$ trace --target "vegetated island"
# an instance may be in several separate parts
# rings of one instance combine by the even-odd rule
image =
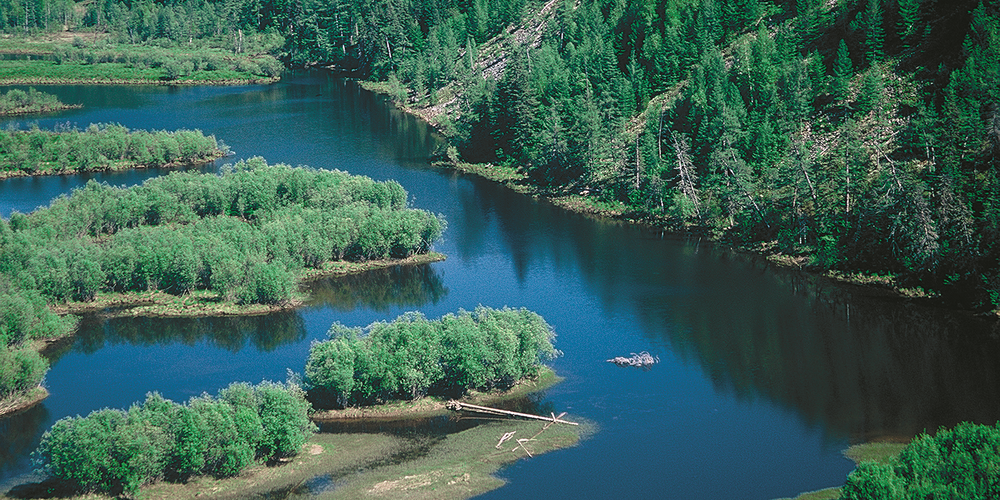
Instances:
[[[283,40],[280,36],[252,35],[236,42],[202,39],[188,43],[166,40],[158,46],[120,41],[102,34],[79,33],[70,40],[60,37],[26,40],[21,37],[0,37],[0,53],[8,53],[41,56],[32,58],[4,60],[0,65],[0,84],[8,85],[45,84],[145,84],[196,85],[236,85],[273,83],[279,80],[284,67],[270,52]]]
[[[857,468],[849,474],[843,487],[826,489],[799,495],[793,500],[903,500],[933,498],[997,498],[1000,493],[1000,474],[995,465],[1000,459],[1000,423],[992,426],[963,422],[952,428],[940,428],[933,436],[923,432],[908,443],[877,442],[851,446],[844,454],[856,462]]]
[[[229,497],[285,491],[323,474],[338,481],[337,498],[396,497],[404,491],[409,497],[468,498],[504,484],[492,475],[503,463],[573,445],[593,429],[545,422],[513,420],[484,424],[441,438],[405,438],[380,434],[313,434],[315,427],[305,418],[315,394],[307,395],[294,380],[283,384],[265,383],[255,386],[235,382],[213,398],[205,395],[179,405],[154,394],[127,411],[102,409],[84,417],[60,419],[43,437],[37,453],[49,480],[15,487],[9,495],[27,499],[56,491],[64,497],[90,493],[161,498]],[[555,382],[556,377],[540,363],[558,354],[552,345],[554,333],[539,315],[526,310],[479,308],[472,312],[461,311],[432,322],[414,312],[390,322],[377,322],[362,330],[334,324],[328,341],[313,345],[306,368],[320,385],[309,390],[345,395],[346,371],[351,371],[353,397],[384,403],[398,395],[412,401],[414,391],[460,396],[475,387],[478,402],[496,401],[542,389],[542,384],[522,384],[518,376]],[[501,436],[514,432],[525,441],[498,446]],[[378,412],[412,418],[414,413]],[[324,413],[311,413],[312,420],[325,418]],[[429,367],[436,355],[440,370]],[[393,457],[409,457],[393,466]],[[340,380],[340,385],[330,385],[331,378]]]
[[[229,152],[228,147],[218,141],[214,135],[205,135],[199,130],[156,131],[132,130],[117,124],[92,124],[83,130],[73,127],[57,127],[54,131],[42,130],[35,126],[25,130],[8,129],[0,131],[0,178],[36,175],[53,175],[82,172],[115,171],[139,168],[166,167],[201,164],[226,156]]]
[[[446,226],[442,217],[407,207],[407,193],[396,181],[379,182],[341,172],[269,164],[258,157],[226,167],[220,175],[178,172],[148,180],[140,186],[117,188],[93,181],[31,214],[13,213],[8,221],[0,220],[0,290],[2,355],[12,359],[0,364],[0,397],[19,397],[39,385],[48,364],[38,353],[43,342],[70,334],[76,325],[74,317],[55,314],[106,308],[135,308],[145,315],[183,315],[256,314],[295,306],[302,300],[297,288],[303,279],[399,264],[426,262],[444,258],[429,251]]]
[[[83,106],[79,104],[64,104],[54,95],[38,91],[32,87],[27,90],[13,89],[0,93],[0,116],[6,116],[44,113],[69,109],[78,109]]]

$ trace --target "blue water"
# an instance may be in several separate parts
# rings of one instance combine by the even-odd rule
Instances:
[[[522,461],[500,472],[509,484],[485,497],[604,498],[618,496],[770,499],[841,484],[854,465],[840,454],[849,443],[873,438],[902,437],[965,420],[993,423],[1000,417],[997,362],[1000,356],[995,324],[960,313],[935,309],[782,269],[701,241],[573,214],[478,179],[429,166],[429,157],[442,142],[429,128],[353,85],[323,73],[302,73],[270,86],[216,87],[46,87],[66,102],[82,102],[85,108],[35,119],[40,128],[105,121],[145,129],[197,128],[217,136],[237,153],[226,161],[260,155],[271,161],[340,169],[381,179],[396,179],[410,192],[411,205],[445,215],[449,227],[437,248],[449,259],[423,268],[382,272],[318,285],[316,302],[294,312],[257,318],[180,320],[154,319],[84,320],[77,338],[49,354],[54,364],[45,382],[52,395],[34,410],[0,421],[0,488],[18,483],[30,469],[29,455],[41,433],[59,418],[105,407],[124,408],[153,391],[178,401],[239,381],[284,380],[289,369],[301,373],[311,340],[322,339],[333,321],[362,326],[416,309],[433,318],[476,305],[525,307],[540,313],[557,330],[557,347],[566,354],[551,364],[566,381],[544,392],[542,406],[594,422],[598,431],[576,447]],[[134,184],[163,170],[0,181],[0,215],[29,211],[91,178],[114,184]],[[661,362],[647,371],[619,368],[604,360],[642,350],[659,356]],[[20,117],[0,125],[27,127],[33,122]]]

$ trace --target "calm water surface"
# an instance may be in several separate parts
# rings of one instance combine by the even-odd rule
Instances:
[[[107,407],[124,408],[154,390],[177,402],[236,381],[284,380],[288,370],[301,372],[311,341],[322,338],[332,322],[362,326],[416,309],[433,318],[476,305],[526,307],[540,313],[554,326],[563,356],[551,364],[567,380],[543,394],[537,404],[595,422],[600,430],[577,447],[522,461],[500,472],[509,485],[485,497],[605,498],[614,496],[769,499],[840,484],[853,465],[839,454],[849,443],[871,438],[902,437],[967,420],[990,424],[1000,419],[1000,333],[995,325],[964,314],[929,308],[773,267],[762,259],[740,256],[702,242],[573,214],[477,179],[429,167],[428,158],[441,142],[427,127],[351,84],[322,73],[303,73],[271,86],[182,88],[45,86],[67,103],[83,103],[85,108],[36,118],[0,121],[0,126],[43,127],[110,122],[145,129],[199,128],[230,145],[238,158],[261,156],[272,162],[345,170],[379,179],[397,179],[410,193],[412,205],[446,215],[449,227],[437,247],[449,260],[424,267],[393,269],[316,284],[313,302],[298,311],[251,318],[83,320],[79,335],[51,352],[52,368],[45,383],[52,394],[42,405],[0,422],[0,488],[23,480],[39,437],[56,419]],[[29,211],[91,179],[118,185],[133,184],[164,171],[148,171],[0,181],[0,215]],[[619,368],[604,360],[645,350],[662,361],[649,371]]]

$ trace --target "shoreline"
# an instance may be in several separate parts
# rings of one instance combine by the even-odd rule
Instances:
[[[21,116],[28,115],[49,113],[73,109],[82,109],[83,105],[81,104],[63,104],[53,107],[47,107],[40,109],[21,109],[3,112],[0,112],[0,116],[5,117]]]
[[[268,77],[241,79],[196,80],[188,79],[166,80],[97,78],[85,79],[46,77],[22,78],[10,78],[0,79],[0,86],[15,85],[153,85],[176,86],[193,86],[197,85],[218,86],[236,86],[245,85],[272,84],[280,81],[280,76]]]
[[[320,432],[312,435],[297,455],[266,464],[257,464],[235,477],[219,479],[198,475],[183,483],[160,481],[142,487],[139,497],[149,499],[193,500],[201,498],[287,497],[307,482],[318,483],[319,489],[309,491],[310,497],[351,499],[412,497],[457,500],[469,498],[501,487],[505,482],[494,474],[504,465],[575,445],[595,432],[595,424],[573,416],[580,426],[556,425],[541,421],[515,419],[487,422],[465,429],[438,435],[402,435],[379,431]],[[77,499],[106,497],[66,490],[64,485],[47,480],[18,484],[1,498],[38,498],[57,490],[63,498]],[[492,397],[504,397],[510,393],[522,396],[542,390],[562,380],[545,366],[552,384],[519,384],[512,390]],[[522,444],[511,441],[502,449],[496,446],[498,438],[512,431],[524,437],[535,436]],[[423,416],[405,416],[416,419]]]
[[[50,393],[42,386],[40,385],[24,393],[14,394],[0,401],[0,419],[7,417],[30,408],[36,405],[48,397]]]
[[[317,423],[328,422],[395,420],[408,420],[438,416],[448,413],[447,405],[450,400],[434,396],[425,396],[417,400],[392,401],[377,405],[343,408],[345,409],[317,410],[310,415],[310,419]],[[529,395],[549,388],[563,381],[563,377],[558,376],[549,366],[541,365],[536,379],[523,379],[505,392],[485,392],[472,391],[455,401],[486,406]]]
[[[48,307],[58,315],[96,313],[108,318],[130,317],[191,318],[197,317],[254,316],[295,309],[304,305],[308,298],[307,294],[301,293],[282,303],[274,304],[240,304],[222,299],[218,292],[207,290],[198,290],[177,296],[158,290],[140,292],[120,293],[102,293],[92,302],[69,302]],[[324,264],[324,269],[308,271],[298,279],[300,287],[310,282],[330,277],[357,274],[398,265],[422,265],[445,260],[446,256],[436,251],[411,256],[406,258],[359,262],[334,261]]]
[[[90,168],[82,170],[43,170],[29,173],[22,170],[8,170],[0,171],[0,180],[24,177],[35,177],[69,175],[75,175],[83,173],[122,172],[130,170],[143,170],[157,168],[178,168],[199,166],[233,155],[217,149],[214,153],[201,157],[182,161],[178,161],[162,164],[117,163],[108,165],[102,168]]]
[[[559,193],[550,192],[530,183],[527,175],[516,168],[499,166],[491,164],[473,164],[460,161],[449,145],[449,151],[445,158],[430,162],[432,166],[450,169],[496,182],[518,193],[547,201],[558,207],[580,214],[647,227],[679,235],[699,234],[694,226],[679,227],[662,217],[638,214],[619,202],[604,202],[582,193],[563,192]],[[919,287],[905,287],[896,285],[896,275],[883,275],[876,272],[845,272],[832,269],[826,269],[808,264],[809,257],[804,255],[797,256],[772,252],[767,247],[774,242],[756,242],[757,248],[728,247],[741,254],[760,256],[779,267],[796,270],[846,285],[856,286],[889,294],[896,298],[923,302],[928,305],[939,305],[948,309],[967,313],[990,320],[1000,320],[1000,309],[989,311],[977,311],[966,308],[932,303],[939,298],[939,293]],[[415,107],[392,100],[394,106],[404,112],[420,119],[440,134],[444,132],[428,110],[434,106]],[[386,87],[375,82],[358,79],[354,79],[363,90],[389,97]],[[718,240],[708,238],[713,243],[719,244]]]

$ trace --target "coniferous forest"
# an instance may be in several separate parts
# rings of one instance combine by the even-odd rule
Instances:
[[[785,1],[747,0],[585,0],[580,2],[512,0],[335,1],[105,1],[76,5],[68,0],[9,0],[0,5],[0,29],[14,34],[69,28],[101,30],[114,42],[177,47],[211,39],[237,53],[254,40],[288,63],[329,65],[363,78],[381,81],[400,104],[421,109],[446,133],[462,160],[521,169],[533,186],[551,195],[584,194],[591,202],[635,218],[707,234],[729,244],[787,256],[819,268],[890,276],[896,286],[920,289],[955,305],[983,310],[1000,308],[1000,267],[997,151],[1000,146],[998,88],[1000,6],[993,2],[934,2],[917,0]]]

